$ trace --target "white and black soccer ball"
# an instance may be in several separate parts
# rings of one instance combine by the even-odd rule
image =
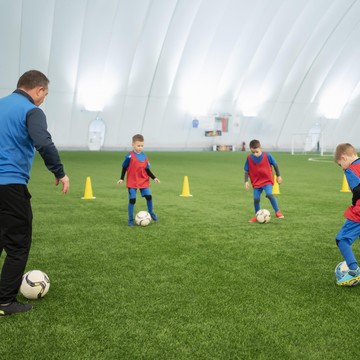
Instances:
[[[50,286],[50,282],[49,278],[46,273],[45,273],[40,270],[31,270],[23,275],[22,284],[21,282],[20,291],[23,296],[28,299],[37,299],[41,298],[45,296],[49,290]]]
[[[266,209],[260,209],[256,214],[256,219],[258,223],[263,224],[267,223],[271,220],[271,216],[270,212]]]
[[[135,221],[137,225],[142,226],[146,226],[150,224],[151,220],[151,215],[146,211],[140,211],[136,214],[135,219]]]

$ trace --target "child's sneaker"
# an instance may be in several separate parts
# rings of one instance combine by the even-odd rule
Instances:
[[[348,270],[346,274],[340,279],[337,281],[337,285],[342,286],[353,286],[359,283],[360,279],[360,269],[359,267],[355,270]]]
[[[151,217],[154,221],[158,221],[158,217],[153,213],[149,214],[151,215]]]
[[[257,219],[255,215],[254,217],[253,217],[248,221],[251,223],[257,222]]]
[[[134,226],[134,220],[130,219],[128,221],[128,226]]]
[[[276,217],[280,219],[281,217],[281,219],[285,217],[284,216],[280,211],[277,211],[275,215],[276,215]]]

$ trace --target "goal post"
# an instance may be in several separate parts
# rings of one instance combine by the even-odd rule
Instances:
[[[293,133],[291,137],[291,154],[299,153],[304,154],[311,152],[318,152],[322,157],[325,150],[325,145],[324,136],[322,132],[320,134],[302,133]]]

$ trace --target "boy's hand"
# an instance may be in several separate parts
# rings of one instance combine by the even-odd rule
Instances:
[[[278,176],[277,179],[278,184],[281,184],[282,182],[282,177],[280,176]]]
[[[118,186],[119,185],[121,185],[122,184],[124,180],[120,179],[117,181]]]
[[[155,182],[160,183],[160,180],[158,178],[154,178],[154,180]]]
[[[246,182],[245,183],[245,187],[246,191],[248,191],[250,187],[250,185],[248,181]]]

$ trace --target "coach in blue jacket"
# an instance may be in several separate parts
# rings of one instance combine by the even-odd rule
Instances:
[[[32,239],[32,210],[30,200],[31,196],[27,187],[30,176],[30,171],[36,149],[43,159],[46,166],[55,176],[55,185],[62,183],[62,192],[67,194],[69,187],[69,179],[65,172],[57,150],[47,129],[46,117],[43,111],[39,108],[48,94],[49,79],[42,73],[35,70],[30,70],[22,75],[18,81],[17,88],[12,94],[0,99],[0,255],[5,249],[6,255],[2,269],[0,281],[0,316],[28,311],[32,309],[31,305],[18,302],[17,297],[28,258]]]

